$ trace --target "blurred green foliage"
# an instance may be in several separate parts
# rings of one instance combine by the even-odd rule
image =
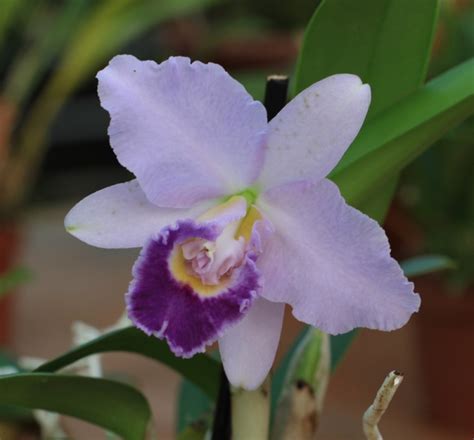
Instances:
[[[18,286],[30,280],[32,276],[31,272],[27,268],[19,268],[13,269],[5,273],[0,274],[0,298],[5,295],[9,293]]]
[[[160,22],[203,8],[214,0],[47,0],[3,0],[0,21],[0,46],[2,50],[0,58],[0,118],[3,128],[0,139],[0,216],[8,215],[22,204],[29,189],[33,183],[46,148],[49,127],[64,103],[84,80],[88,79],[124,46]]]
[[[295,0],[291,1],[277,0],[239,0],[235,3],[241,4],[242,9],[249,15],[255,15],[270,24],[274,28],[285,30],[290,29],[296,29],[303,28],[307,23],[309,18],[321,1],[322,0]]]
[[[237,33],[270,31],[277,32],[300,31],[307,25],[309,19],[316,8],[321,2],[321,0],[295,0],[291,1],[273,0],[225,0],[211,10],[210,17],[213,23],[213,27],[226,33]]]
[[[419,276],[434,272],[451,269],[455,269],[456,265],[454,261],[448,257],[441,255],[424,255],[411,258],[401,262],[401,266],[406,276],[410,278]]]

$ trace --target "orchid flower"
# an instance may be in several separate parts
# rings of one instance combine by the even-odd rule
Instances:
[[[66,230],[86,243],[103,248],[143,248],[133,268],[133,280],[126,295],[127,312],[134,325],[150,335],[165,339],[175,355],[189,358],[217,340],[226,374],[233,385],[255,390],[271,370],[280,337],[285,303],[290,305],[295,318],[331,334],[343,333],[357,327],[385,330],[399,329],[419,307],[420,299],[392,256],[384,230],[373,220],[346,204],[336,185],[326,178],[355,138],[362,125],[370,103],[370,87],[352,74],[338,74],[317,82],[295,97],[268,123],[265,108],[219,65],[193,62],[183,57],[172,57],[160,64],[123,55],[115,57],[98,75],[98,91],[102,107],[110,113],[111,121],[108,131],[112,147],[120,163],[136,176],[135,180],[110,186],[83,199],[66,215]]]

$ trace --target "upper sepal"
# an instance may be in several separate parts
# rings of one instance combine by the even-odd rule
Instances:
[[[98,73],[98,92],[102,106],[109,112],[111,119],[109,130],[110,141],[120,163],[134,173],[147,197],[152,203],[163,207],[186,208],[202,200],[235,193],[250,185],[259,174],[263,159],[263,151],[267,127],[266,112],[262,104],[253,100],[241,84],[236,81],[220,66],[210,63],[193,62],[183,57],[172,57],[159,64],[152,61],[141,61],[130,55],[121,55],[113,58],[107,67]]]

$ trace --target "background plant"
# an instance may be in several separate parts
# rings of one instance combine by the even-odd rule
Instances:
[[[6,0],[2,3],[2,15],[0,21],[0,47],[2,51],[0,62],[2,84],[0,91],[0,119],[2,128],[0,134],[0,212],[3,217],[12,216],[24,201],[34,181],[48,144],[47,139],[50,126],[63,104],[85,79],[89,79],[108,59],[125,45],[158,23],[177,15],[186,13],[210,3],[210,0],[162,0],[158,1],[146,0],[66,0],[62,1]]]

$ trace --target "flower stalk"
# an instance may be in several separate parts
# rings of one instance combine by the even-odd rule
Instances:
[[[383,440],[383,438],[378,427],[378,424],[389,405],[396,391],[403,380],[403,375],[397,371],[391,371],[387,376],[377,393],[373,403],[364,414],[363,419],[363,430],[367,440]]]
[[[240,388],[235,388],[231,390],[232,426],[232,440],[268,440],[269,436],[270,402],[270,381],[268,378],[258,389],[250,391]]]

